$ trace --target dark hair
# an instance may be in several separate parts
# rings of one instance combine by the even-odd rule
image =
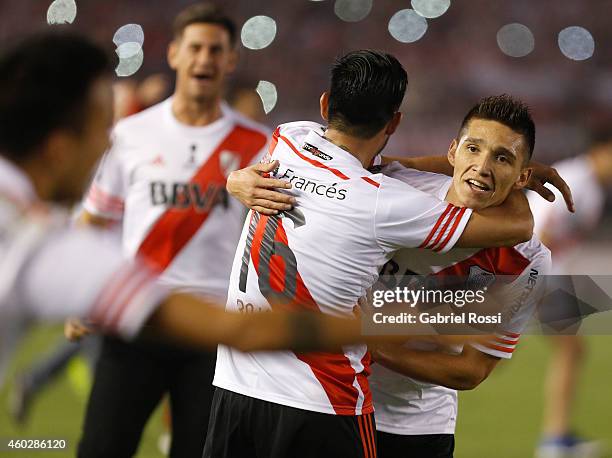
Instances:
[[[330,126],[354,136],[362,138],[371,138],[384,127],[398,110],[402,102],[407,86],[407,73],[396,58],[389,54],[371,50],[361,50],[349,53],[337,59],[332,68],[330,89],[328,114]]]
[[[215,24],[221,26],[228,32],[231,45],[234,47],[236,43],[236,26],[233,20],[228,16],[224,12],[220,7],[210,3],[196,3],[182,10],[176,17],[173,24],[173,32],[175,38],[179,38],[188,26],[194,24]]]
[[[463,131],[472,119],[479,119],[496,121],[510,128],[524,137],[528,147],[528,161],[532,156],[535,144],[535,125],[533,121],[529,107],[524,103],[506,94],[501,95],[485,97],[467,113],[463,121],[458,135],[461,136]]]
[[[54,31],[28,37],[19,44],[7,50],[0,57],[0,151],[7,157],[17,162],[26,160],[36,147],[40,146],[54,130],[65,128],[80,133],[84,126],[90,89],[95,80],[110,73],[111,69],[108,56],[101,48],[79,35]]]

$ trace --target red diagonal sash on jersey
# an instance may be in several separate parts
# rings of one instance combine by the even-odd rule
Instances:
[[[155,270],[163,271],[205,222],[214,206],[205,211],[198,211],[192,206],[186,209],[168,209],[154,224],[138,250],[138,255],[147,261]],[[246,167],[266,142],[266,137],[259,132],[237,125],[232,131],[217,147],[210,157],[197,171],[190,181],[204,187],[216,184],[220,189],[225,188],[226,178],[221,168],[220,153],[225,150],[240,153],[241,157],[240,168]]]
[[[337,414],[342,415],[355,415],[359,392],[353,384],[356,377],[364,395],[363,408],[362,414],[373,412],[371,394],[368,388],[367,379],[369,372],[369,353],[360,361],[364,368],[358,375],[345,354],[337,353],[311,352],[313,353],[296,353],[296,357],[308,365],[326,393],[331,404]],[[293,309],[305,309],[320,313],[319,307],[297,271],[295,293],[293,297],[287,297],[283,304],[270,300],[272,307],[284,306]],[[261,258],[262,244],[271,242],[264,239],[270,216],[258,215],[259,219],[253,237],[253,242],[251,252],[251,259],[258,275],[262,274]],[[285,261],[280,255],[272,254],[269,263],[269,286],[276,292],[284,292],[286,285],[286,266]],[[282,244],[288,246],[288,239],[281,219],[278,218],[273,240]]]
[[[448,276],[455,277],[468,277],[470,273],[470,267],[477,266],[497,276],[508,276],[517,277],[530,264],[529,260],[513,247],[497,247],[495,248],[487,248],[479,250],[471,256],[444,269],[432,275],[438,277]]]

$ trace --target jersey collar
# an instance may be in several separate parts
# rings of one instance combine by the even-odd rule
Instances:
[[[232,111],[225,101],[220,102],[221,117],[209,124],[202,126],[193,126],[186,124],[180,122],[175,116],[172,109],[172,105],[173,97],[169,97],[166,101],[161,102],[165,104],[165,113],[166,121],[176,129],[188,136],[208,136],[227,127],[229,122],[232,120]]]
[[[308,148],[303,147],[310,145],[314,147],[319,151],[326,156],[320,156],[318,160],[326,164],[334,163],[354,167],[358,167],[365,170],[359,160],[349,152],[339,147],[325,138],[324,137],[324,130],[322,126],[321,128],[313,129],[305,136],[304,144],[299,146],[308,151]],[[315,152],[309,151],[312,154],[317,155],[316,150]]]

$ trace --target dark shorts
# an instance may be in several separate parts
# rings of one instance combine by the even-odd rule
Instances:
[[[281,405],[253,398],[222,389],[217,388],[214,397],[204,454],[206,458],[334,458],[343,457],[376,458],[376,432],[373,414],[358,416],[345,416],[319,413]]]
[[[453,456],[455,442],[453,434],[410,435],[403,435],[393,434],[377,431],[378,443],[378,454],[379,458],[452,458]]]
[[[203,450],[214,389],[212,383],[215,367],[216,354],[185,350],[168,344],[139,341],[129,343],[110,337],[105,337],[97,364],[94,381],[86,412],[82,436],[78,451],[78,458],[131,458],[136,454],[143,430],[149,418],[165,394],[169,394],[172,420],[172,440],[170,458],[200,458]]]

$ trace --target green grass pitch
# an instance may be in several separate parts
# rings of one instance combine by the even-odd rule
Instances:
[[[541,417],[543,379],[550,342],[541,337],[524,337],[511,361],[501,363],[487,381],[475,390],[461,394],[458,420],[456,458],[530,458],[537,439]],[[14,437],[65,438],[70,442],[67,452],[21,451],[0,453],[3,458],[57,458],[74,457],[85,405],[84,396],[77,393],[67,377],[63,376],[41,396],[35,405],[27,428],[20,430],[12,424],[6,413],[8,390],[6,386],[0,393],[0,438]],[[577,403],[576,428],[589,437],[602,439],[612,447],[612,336],[588,336],[589,350]],[[11,374],[39,356],[42,348],[47,349],[54,344],[61,332],[59,328],[39,327],[29,335],[11,367]],[[148,425],[137,458],[161,458],[157,448],[157,438],[163,429],[159,409]]]

